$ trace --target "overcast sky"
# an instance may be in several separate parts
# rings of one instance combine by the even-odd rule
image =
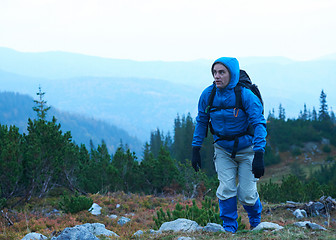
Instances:
[[[223,56],[245,57],[250,56],[282,56],[297,60],[308,60],[336,53],[336,0],[206,0],[171,0],[167,1],[153,0],[0,0],[0,46],[22,51],[36,52],[58,50],[112,58],[142,60],[162,60],[166,61],[203,59],[212,59]]]

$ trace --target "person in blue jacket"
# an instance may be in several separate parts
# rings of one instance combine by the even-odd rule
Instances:
[[[264,175],[264,162],[263,158],[266,144],[266,121],[263,115],[263,107],[258,97],[249,89],[242,87],[241,92],[242,105],[244,110],[226,107],[235,106],[236,97],[234,89],[239,80],[240,74],[239,62],[236,58],[223,57],[216,60],[213,64],[211,69],[216,89],[212,106],[217,107],[216,111],[207,111],[210,96],[213,86],[209,86],[201,94],[198,105],[198,114],[196,118],[196,124],[192,144],[193,148],[192,161],[192,165],[197,172],[201,166],[201,159],[200,152],[202,144],[207,132],[207,126],[210,119],[214,140],[214,163],[219,181],[219,185],[215,195],[219,198],[220,216],[223,221],[223,226],[225,230],[233,233],[237,231],[238,225],[237,220],[238,216],[237,211],[237,198],[241,203],[248,214],[251,230],[260,223],[262,207],[257,190],[257,182],[260,177]],[[246,134],[249,125],[252,125],[254,129],[254,135]],[[238,185],[236,182],[236,177],[238,177]]]

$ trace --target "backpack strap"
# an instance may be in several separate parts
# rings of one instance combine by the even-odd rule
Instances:
[[[212,107],[212,106],[216,92],[216,86],[214,81],[213,83],[213,87],[209,97],[207,106],[205,110],[205,113],[209,115],[209,118],[208,123],[206,129],[206,133],[205,137],[209,136],[208,135],[208,129],[210,125],[210,130],[213,135],[213,131],[210,119],[210,110]]]
[[[242,109],[245,113],[245,108],[243,107],[242,98],[242,87],[239,83],[235,86],[234,90],[236,99],[235,108],[238,109]]]
[[[212,106],[216,92],[216,86],[214,81],[213,83],[213,87],[209,97],[207,106],[205,110],[205,113],[208,114],[210,113],[210,108],[211,110]]]

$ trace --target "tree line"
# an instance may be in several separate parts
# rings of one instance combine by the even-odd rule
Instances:
[[[43,94],[40,89],[39,94],[40,99],[35,101],[36,106],[33,110],[38,114],[36,119],[28,119],[27,133],[21,134],[16,126],[0,125],[0,206],[11,203],[13,205],[37,197],[41,198],[58,189],[65,189],[82,194],[113,191],[138,192],[147,194],[174,193],[182,193],[190,197],[207,194],[207,189],[213,189],[210,194],[215,194],[215,190],[218,185],[212,159],[213,154],[212,137],[210,132],[202,147],[202,171],[195,173],[190,164],[191,154],[191,144],[195,123],[190,114],[176,117],[174,121],[174,132],[172,137],[170,133],[165,134],[158,129],[152,132],[150,136],[150,141],[145,144],[142,158],[140,159],[122,142],[113,155],[109,154],[106,144],[103,140],[96,148],[92,143],[89,149],[83,144],[78,145],[72,141],[71,132],[62,132],[60,122],[59,124],[54,116],[51,121],[46,121],[46,114],[49,109],[43,99]],[[327,111],[326,96],[322,90],[320,111],[315,118],[304,114],[310,111],[303,110],[297,119],[288,119],[284,117],[285,112],[283,108],[277,117],[270,113],[267,119],[268,138],[265,156],[265,165],[271,165],[281,161],[279,152],[288,150],[294,145],[299,148],[306,141],[319,141],[323,138],[328,138],[333,146],[336,146],[336,132],[334,115]],[[328,171],[324,169],[325,173],[334,174],[335,167],[331,167]],[[316,179],[321,182],[326,180]],[[324,184],[335,184],[328,182]]]

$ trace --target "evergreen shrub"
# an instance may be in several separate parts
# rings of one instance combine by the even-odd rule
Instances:
[[[171,221],[175,220],[179,218],[183,218],[195,221],[201,226],[205,226],[209,223],[216,223],[222,225],[222,221],[219,215],[219,205],[217,201],[213,201],[210,197],[205,197],[205,199],[202,203],[202,209],[198,208],[195,200],[192,201],[192,206],[187,205],[183,206],[179,203],[175,204],[175,208],[172,212],[168,209],[165,213],[161,207],[159,211],[157,211],[156,216],[152,216],[155,223],[157,228],[159,229],[161,225],[165,222]],[[245,229],[245,225],[241,223],[241,217],[239,217],[237,221],[238,221],[238,230],[242,230]]]
[[[331,147],[328,145],[323,145],[322,150],[324,151],[322,152],[329,153],[331,152]]]
[[[65,194],[59,203],[60,210],[61,209],[67,213],[75,213],[79,212],[83,210],[87,210],[92,206],[93,202],[94,201],[90,198],[82,195],[75,194],[77,195],[71,196]]]
[[[294,147],[291,152],[293,156],[298,156],[302,154],[302,152],[299,147]]]

